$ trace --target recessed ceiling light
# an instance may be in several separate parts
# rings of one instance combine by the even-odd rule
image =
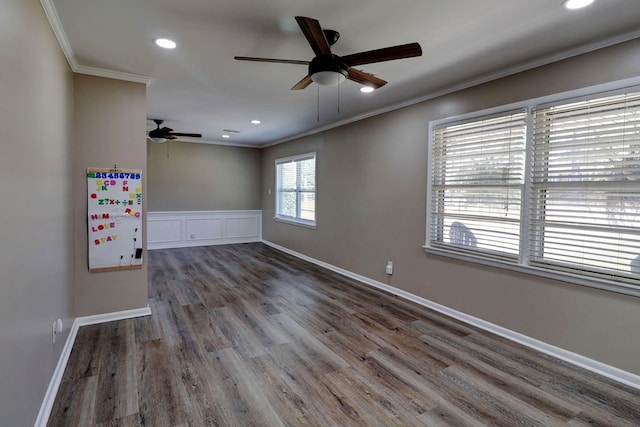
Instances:
[[[154,40],[155,44],[160,47],[167,49],[173,49],[177,46],[175,42],[169,39],[163,38],[159,38]]]
[[[226,134],[223,134],[222,137],[223,138],[227,139],[230,138],[230,135]]]
[[[360,91],[363,93],[370,93],[374,91],[374,88],[370,86],[364,86],[360,88]]]
[[[251,119],[251,123],[256,125],[261,124],[261,121],[256,119],[252,120]]]
[[[595,1],[593,0],[566,0],[563,2],[563,6],[567,9],[573,10],[578,9],[580,9],[586,7],[590,5]]]

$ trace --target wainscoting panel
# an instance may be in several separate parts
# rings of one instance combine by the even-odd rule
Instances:
[[[147,219],[147,229],[148,241],[150,242],[149,236],[156,236],[154,243],[168,243],[180,242],[184,239],[183,232],[182,221],[179,219],[159,218],[153,221]]]
[[[185,226],[186,224],[186,235],[188,240],[217,240],[223,238],[223,233],[224,219],[186,219]]]
[[[262,240],[261,226],[262,220],[262,211],[258,210],[246,211],[189,211],[147,212],[147,245],[149,250],[184,247],[239,243],[257,242]]]
[[[231,218],[227,220],[227,237],[232,238],[246,238],[255,236],[258,234],[260,227],[259,218]]]

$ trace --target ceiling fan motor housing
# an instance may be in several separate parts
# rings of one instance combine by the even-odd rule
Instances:
[[[317,57],[313,58],[309,65],[309,74],[314,82],[324,86],[331,86],[336,85],[346,80],[348,73],[348,66],[342,62],[339,56],[333,54],[332,58]]]
[[[334,45],[338,40],[340,37],[340,33],[337,31],[329,29],[324,29],[322,30],[330,46]]]

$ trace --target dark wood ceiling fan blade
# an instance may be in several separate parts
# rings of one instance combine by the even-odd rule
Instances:
[[[387,84],[387,82],[372,75],[354,68],[348,68],[348,79],[353,81],[364,85],[373,87],[377,89]]]
[[[244,61],[262,62],[277,63],[293,64],[302,65],[309,65],[310,61],[296,60],[281,59],[271,58],[247,57],[241,56],[235,56],[234,59]]]
[[[302,31],[313,50],[316,56],[326,58],[333,58],[333,55],[331,51],[330,45],[318,21],[312,18],[297,16],[295,18]]]
[[[417,43],[411,43],[407,44],[395,46],[343,56],[340,58],[346,65],[351,66],[374,63],[420,56],[422,55],[422,51],[421,46]]]
[[[292,87],[291,90],[299,90],[303,89],[307,87],[312,83],[312,78],[308,75],[307,75]]]
[[[192,137],[197,138],[201,138],[202,136],[202,134],[198,133],[184,133],[176,132],[172,132],[168,135],[173,136]]]

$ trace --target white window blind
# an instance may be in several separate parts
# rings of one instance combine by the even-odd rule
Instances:
[[[538,108],[533,113],[533,150],[530,200],[529,261],[531,265],[597,278],[640,285],[640,93],[630,93]]]
[[[307,225],[315,225],[316,217],[315,213],[316,205],[316,171],[315,152],[276,160],[276,218],[301,223]]]
[[[527,120],[527,112],[523,109],[467,122],[445,124],[434,127],[431,143],[431,181],[429,237],[430,247],[469,253],[513,262],[519,260],[520,244],[520,221],[523,190]]]

